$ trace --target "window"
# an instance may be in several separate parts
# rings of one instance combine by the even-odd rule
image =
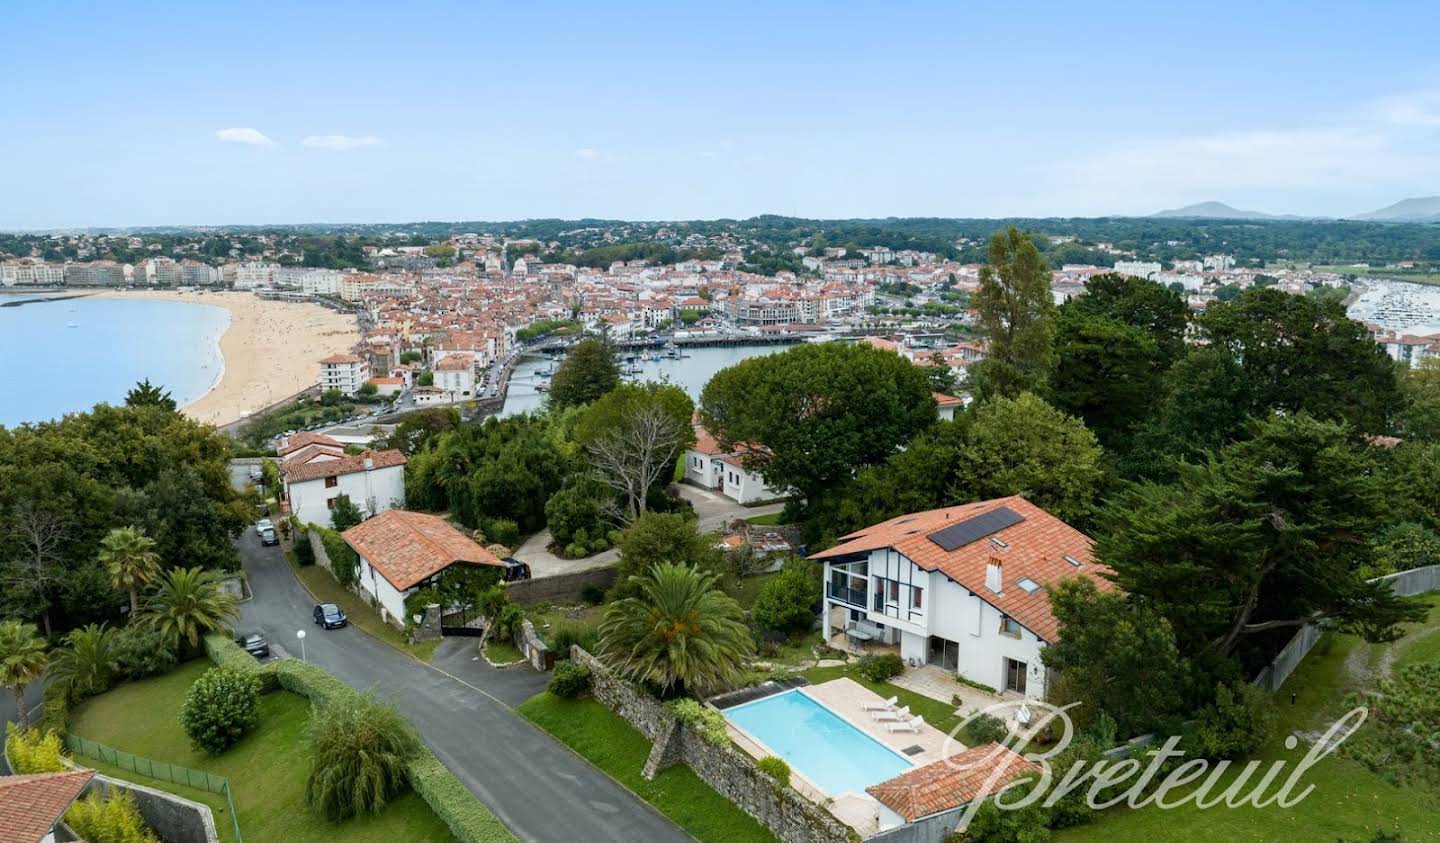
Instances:
[[[1009,616],[1001,615],[1001,625],[1000,630],[1001,634],[1016,638],[1020,638],[1022,629],[1021,625],[1015,620]]]
[[[326,502],[327,509],[333,510],[335,503],[336,498],[329,498]]]
[[[1022,694],[1026,694],[1026,676],[1028,667],[1026,663],[1007,658],[1005,658],[1005,686],[1004,690],[1016,692]]]
[[[916,609],[920,609],[922,605],[922,601],[923,589],[919,587],[912,587],[911,591],[912,599],[912,608]]]
[[[888,580],[889,592],[889,598],[890,602],[898,603],[899,601],[900,583],[895,580]]]
[[[325,478],[325,482],[324,484],[325,488],[334,488],[338,486],[338,476],[330,476]]]

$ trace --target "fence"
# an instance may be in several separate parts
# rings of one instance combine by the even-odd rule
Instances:
[[[1307,624],[1298,631],[1267,666],[1255,678],[1251,684],[1270,692],[1278,691],[1308,653],[1322,637],[1324,629],[1322,624]],[[1379,578],[1373,581],[1388,583],[1395,594],[1404,597],[1413,596],[1432,591],[1440,591],[1440,564],[1406,571]]]
[[[100,761],[126,771],[158,780],[202,790],[221,795],[225,797],[237,843],[243,843],[229,784],[226,778],[203,771],[149,759],[78,736],[71,734],[65,736],[65,744],[71,753]]]

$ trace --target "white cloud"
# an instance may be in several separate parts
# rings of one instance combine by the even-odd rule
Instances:
[[[335,151],[347,151],[353,149],[379,145],[383,143],[382,138],[371,136],[322,135],[320,136],[308,136],[302,139],[301,144],[306,147],[327,149]]]
[[[1440,90],[1428,90],[1385,98],[1379,102],[1379,110],[1381,118],[1395,125],[1406,126],[1440,126]]]
[[[215,131],[216,138],[222,142],[256,146],[269,146],[274,145],[274,141],[258,130],[253,128],[225,128]]]
[[[590,161],[600,160],[602,156],[600,152],[593,148],[586,147],[578,149],[574,152],[575,157],[581,160]]]

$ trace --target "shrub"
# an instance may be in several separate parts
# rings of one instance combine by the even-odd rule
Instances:
[[[189,689],[180,714],[181,723],[195,748],[214,754],[219,754],[232,746],[258,724],[258,701],[262,681],[256,674],[234,667],[217,667],[206,671]]]
[[[573,542],[563,548],[563,554],[565,558],[574,559],[583,558],[589,554],[589,550],[585,545],[578,542]]]
[[[133,680],[165,673],[174,668],[177,662],[175,647],[157,632],[134,626],[127,626],[119,631],[115,639],[113,653],[116,660],[116,669],[123,678]]]
[[[333,822],[368,813],[378,813],[388,801],[403,792],[408,783],[407,762],[422,746],[419,737],[394,707],[378,702],[368,694],[341,695],[316,709],[311,719],[308,736],[314,756],[306,788],[306,802]]]
[[[72,695],[68,683],[53,680],[44,690],[42,698],[42,728],[62,734],[69,731],[69,719]]]
[[[1019,810],[1000,810],[993,799],[987,799],[976,812],[965,833],[967,843],[1042,843],[1050,839],[1046,813],[1039,805],[1031,805]]]
[[[492,518],[485,520],[482,524],[482,529],[489,541],[512,547],[519,545],[520,531],[516,522],[508,518]]]
[[[605,591],[602,587],[594,583],[590,583],[582,587],[580,591],[581,600],[592,605],[598,605],[604,602]]]
[[[596,553],[604,552],[609,549],[610,545],[607,539],[602,536],[591,539],[589,546],[589,551]]]
[[[585,666],[569,660],[556,663],[551,678],[547,684],[547,688],[551,693],[563,698],[572,699],[579,697],[588,691],[590,686],[590,670]]]
[[[571,646],[579,646],[588,652],[595,652],[598,637],[598,633],[595,629],[573,622],[563,621],[556,624],[552,631],[547,634],[547,643],[550,649],[556,652],[558,658],[566,659],[570,657]]]
[[[89,843],[160,843],[159,838],[148,829],[131,793],[117,788],[106,798],[98,789],[91,792],[89,796],[74,803],[65,813],[64,820],[81,838]]]
[[[773,756],[768,756],[757,760],[756,765],[760,771],[771,777],[782,787],[789,785],[791,773],[790,767],[783,759]]]
[[[294,546],[297,561],[300,566],[310,566],[315,564],[316,560],[314,549],[310,542],[308,533],[296,529],[293,533],[295,537]]]
[[[716,745],[723,745],[729,742],[724,719],[720,712],[702,705],[694,699],[687,698],[673,701],[670,706],[677,719],[695,729],[706,742]]]
[[[492,616],[492,637],[507,640],[512,639],[524,620],[524,612],[518,604],[507,603]]]
[[[892,653],[866,655],[859,659],[856,668],[857,673],[866,680],[874,683],[883,682],[903,672],[905,665],[901,657]]]
[[[1264,693],[1247,683],[1238,682],[1231,685],[1217,684],[1215,700],[1201,711],[1194,726],[1187,735],[1194,744],[1189,750],[1207,757],[1220,758],[1236,758],[1245,756],[1259,748],[1269,736],[1273,719]]]
[[[803,559],[794,558],[786,561],[781,572],[765,584],[757,596],[752,608],[752,619],[763,628],[784,631],[804,630],[812,626],[816,618],[813,606],[821,594],[820,580],[821,572],[818,566]]]
[[[449,828],[453,836],[461,843],[514,843],[516,839],[494,814],[490,812],[458,778],[436,758],[428,748],[423,748],[408,762],[407,775],[411,787]]]
[[[63,747],[60,737],[56,732],[32,728],[22,731],[13,722],[7,724],[6,732],[5,751],[16,775],[60,772],[67,769],[62,761]]]
[[[992,742],[1003,742],[1008,736],[1010,730],[1002,720],[992,715],[983,713],[976,716],[967,726],[967,732],[973,746]]]

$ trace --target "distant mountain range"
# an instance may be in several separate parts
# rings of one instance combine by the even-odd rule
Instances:
[[[1384,208],[1374,211],[1355,215],[1352,219],[1382,221],[1429,222],[1440,222],[1440,196],[1407,198]]]
[[[1256,211],[1242,210],[1218,201],[1209,201],[1174,209],[1164,210],[1151,215],[1152,218],[1237,220],[1310,220],[1332,219],[1327,217],[1311,217],[1292,215],[1277,215]],[[1405,199],[1379,210],[1347,216],[1340,219],[1395,222],[1440,222],[1440,195]]]
[[[1157,218],[1201,219],[1268,220],[1297,220],[1306,218],[1292,215],[1274,215],[1257,211],[1241,210],[1217,201],[1208,201],[1175,209],[1163,210],[1151,216]]]

